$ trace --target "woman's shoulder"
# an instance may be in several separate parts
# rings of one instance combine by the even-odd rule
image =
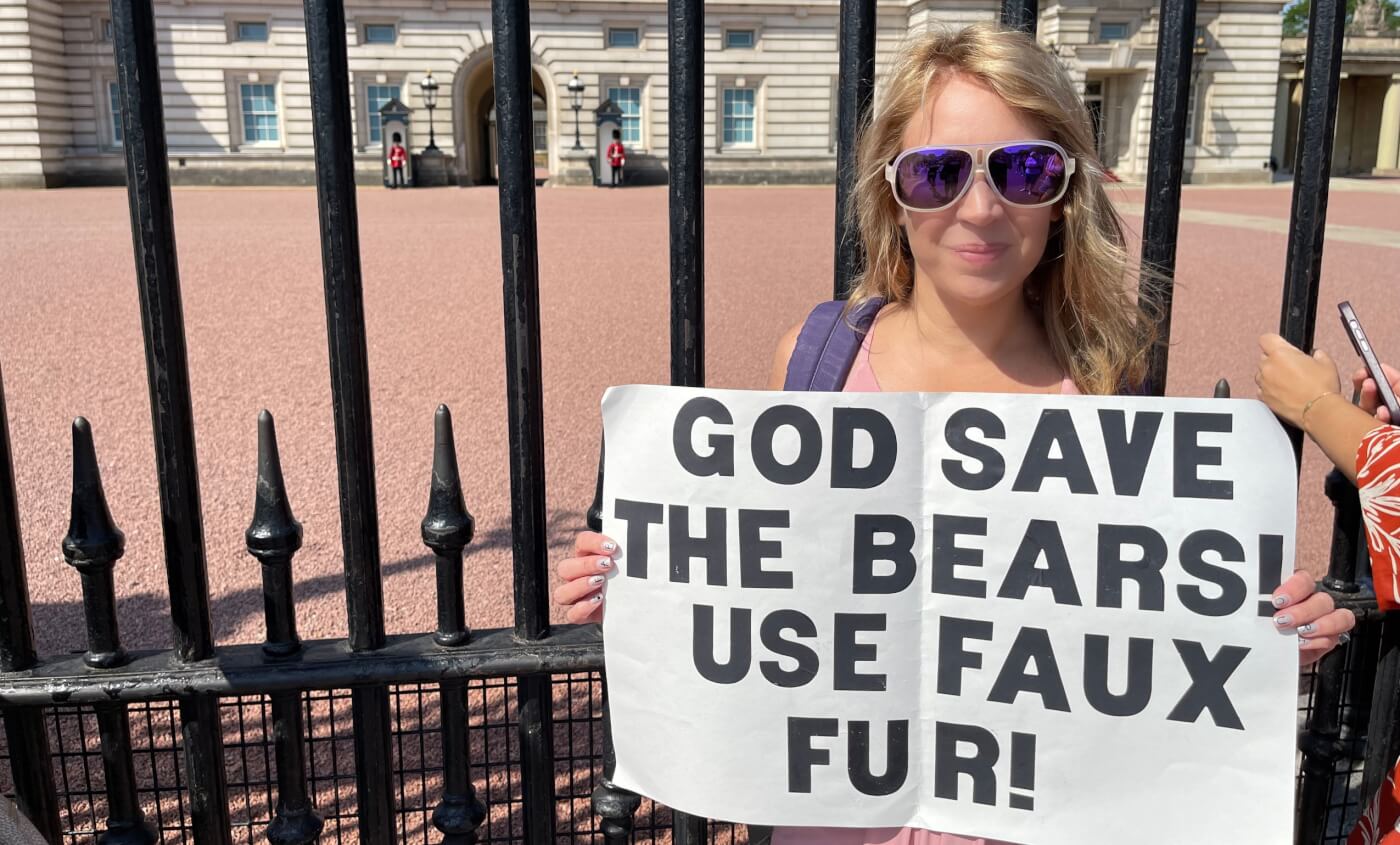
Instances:
[[[778,342],[773,361],[767,388],[771,390],[781,390],[786,380],[787,369],[797,343],[798,338],[806,322],[805,318],[793,325],[782,335]]]

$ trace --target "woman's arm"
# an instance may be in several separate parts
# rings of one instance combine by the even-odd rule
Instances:
[[[1375,384],[1366,379],[1361,384],[1362,406],[1353,405],[1342,393],[1335,363],[1321,350],[1309,357],[1276,334],[1260,337],[1261,358],[1255,380],[1259,388],[1259,397],[1282,419],[1307,433],[1335,465],[1352,481],[1356,480],[1358,451],[1364,437],[1389,419],[1384,410],[1375,408]],[[1399,374],[1387,367],[1385,376],[1392,381],[1400,381]]]

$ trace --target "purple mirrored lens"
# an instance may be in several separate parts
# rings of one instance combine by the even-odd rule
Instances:
[[[1037,205],[1051,201],[1059,195],[1068,177],[1064,157],[1056,148],[1042,144],[1023,144],[1005,147],[988,155],[986,168],[989,177],[1000,194],[1010,203],[1021,205]]]
[[[960,193],[973,172],[973,159],[968,151],[949,149],[929,149],[910,153],[901,158],[896,167],[895,188],[900,201],[907,206],[915,209],[932,210],[949,205]]]

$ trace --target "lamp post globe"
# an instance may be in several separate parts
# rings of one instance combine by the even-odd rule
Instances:
[[[582,150],[579,128],[579,114],[582,104],[585,87],[575,71],[566,87],[570,96],[571,106],[575,115],[575,139],[574,150]]]
[[[433,121],[433,111],[436,106],[439,86],[438,82],[433,78],[431,70],[428,70],[419,83],[425,107],[428,109],[429,117],[430,140],[426,149],[436,150],[434,126]]]

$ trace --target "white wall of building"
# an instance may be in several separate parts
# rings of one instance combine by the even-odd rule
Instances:
[[[174,180],[205,183],[308,182],[312,179],[311,105],[300,4],[286,0],[167,0],[156,5],[166,127]],[[707,176],[718,181],[829,181],[833,177],[838,20],[836,0],[751,0],[706,4],[705,138]],[[122,165],[109,94],[114,72],[105,3],[87,0],[0,0],[0,184],[50,184],[121,180]],[[414,152],[428,143],[427,116],[417,83],[429,68],[442,87],[435,118],[436,140],[466,179],[484,175],[481,100],[490,85],[490,18],[487,0],[390,0],[346,7],[356,145],[365,179],[378,178],[379,145],[370,141],[366,103],[372,86],[398,86],[399,98],[411,109]],[[609,86],[640,89],[640,138],[630,145],[629,165],[661,175],[668,143],[666,18],[665,3],[630,0],[546,0],[531,5],[533,67],[543,93],[548,142],[541,170],[558,174],[573,143],[573,115],[566,86],[573,72],[587,85],[579,126],[583,148],[593,148],[593,112]],[[1232,0],[1200,4],[1197,21],[1209,34],[1198,80],[1196,138],[1188,147],[1187,175],[1195,181],[1264,179],[1274,135],[1282,0]],[[1156,3],[1148,0],[1066,0],[1043,4],[1039,33],[1080,81],[1105,80],[1105,160],[1122,177],[1133,178],[1145,173],[1156,41]],[[887,0],[879,4],[876,74],[908,33],[996,18],[999,0]],[[724,144],[722,111],[726,88],[755,103],[752,143]],[[272,93],[276,118],[244,118],[241,94],[247,84]],[[638,30],[637,46],[608,46],[608,29]],[[394,26],[393,44],[366,43],[366,26]],[[239,22],[266,26],[266,42],[238,40]],[[754,32],[754,47],[727,47],[724,35],[731,30]],[[261,137],[249,141],[246,123],[259,123]]]

